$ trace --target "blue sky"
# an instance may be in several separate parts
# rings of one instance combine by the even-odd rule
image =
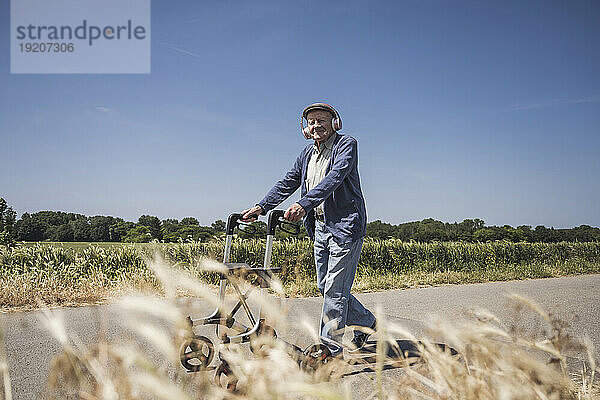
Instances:
[[[254,204],[287,171],[306,142],[298,129],[300,110],[309,103],[322,100],[338,107],[346,132],[359,141],[360,172],[370,221],[378,219],[396,224],[431,217],[450,222],[479,217],[490,224],[568,227],[584,224],[600,226],[600,3],[593,1],[434,1],[254,1],[250,2],[152,1],[151,74],[147,75],[26,75],[10,74],[9,0],[0,1],[0,193],[18,213],[55,209],[92,215],[112,215],[135,221],[143,213],[163,218],[197,217],[203,225]],[[298,192],[284,206],[298,199]]]

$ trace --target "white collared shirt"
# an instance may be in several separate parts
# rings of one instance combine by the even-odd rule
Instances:
[[[338,133],[334,132],[324,143],[319,146],[317,142],[314,143],[313,148],[313,153],[309,161],[307,168],[307,174],[306,181],[307,191],[309,191],[320,183],[326,175],[327,168],[331,159],[333,144]],[[324,215],[324,210],[323,203],[322,203],[315,207],[315,212],[320,215]]]

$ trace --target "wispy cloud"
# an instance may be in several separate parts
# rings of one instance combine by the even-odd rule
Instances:
[[[589,96],[591,97],[577,98],[566,98],[562,97],[533,102],[517,104],[513,105],[508,109],[511,111],[530,110],[547,108],[560,106],[565,105],[583,104],[590,103],[600,103],[600,96]]]
[[[95,107],[95,109],[96,111],[107,114],[114,114],[116,111],[116,109],[106,107],[102,106],[99,106]]]
[[[158,42],[168,47],[172,50],[178,52],[182,54],[188,55],[195,58],[201,59],[205,58],[204,57],[198,54],[174,45],[170,43],[164,42]]]

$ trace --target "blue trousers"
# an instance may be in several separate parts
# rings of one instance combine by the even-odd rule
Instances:
[[[372,326],[375,320],[374,315],[359,302],[350,292],[354,280],[363,243],[363,238],[347,244],[338,245],[334,240],[331,234],[326,231],[324,223],[317,220],[315,224],[315,230],[314,251],[317,276],[317,286],[324,298],[321,318],[320,333],[320,339],[331,351],[334,356],[343,351],[342,342],[345,326],[359,326],[368,327]]]

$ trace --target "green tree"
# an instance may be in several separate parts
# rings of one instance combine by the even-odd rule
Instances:
[[[139,225],[129,230],[123,239],[124,242],[141,243],[150,242],[153,238],[150,230],[147,226]]]
[[[196,218],[192,217],[186,217],[181,220],[181,225],[188,225],[199,226],[199,222]]]
[[[4,198],[0,198],[0,244],[8,245],[13,243],[14,237],[14,232],[16,220],[16,213],[7,203]]]
[[[94,216],[89,218],[90,228],[90,240],[97,242],[106,242],[111,241],[111,231],[110,227],[116,223],[115,218],[108,216]]]
[[[49,238],[51,241],[60,242],[70,242],[74,241],[74,235],[72,225],[67,223],[54,227],[53,228],[52,233]]]
[[[526,236],[522,230],[516,229],[508,225],[505,225],[501,228],[503,232],[503,236],[502,239],[506,239],[511,241],[512,242],[521,242],[526,240]]]
[[[478,229],[474,234],[474,238],[476,241],[485,242],[491,241],[500,240],[503,238],[502,233],[496,229],[492,229],[492,227],[488,227],[486,228]]]
[[[177,232],[178,237],[184,240],[188,240],[190,239],[203,242],[209,240],[213,237],[213,233],[212,228],[195,225],[187,225],[180,228]]]
[[[457,240],[472,241],[474,233],[479,229],[482,229],[484,226],[484,221],[480,219],[465,219],[460,223],[456,225],[456,236],[452,239]]]
[[[600,241],[600,228],[593,227],[586,225],[582,225],[571,229],[572,233],[572,240],[584,242],[596,241]]]
[[[31,214],[26,213],[15,223],[15,236],[19,236],[21,240],[32,240],[36,241],[47,240],[55,240],[59,237],[70,238],[69,228],[64,227],[59,230],[59,227],[67,224],[71,224],[71,228],[77,240],[88,241],[90,234],[84,224],[88,224],[88,217],[80,214],[68,213],[60,211],[41,211]]]
[[[429,218],[421,221],[418,226],[412,237],[415,240],[420,242],[443,241],[448,240],[447,234],[445,230],[445,226],[442,222]]]
[[[218,233],[225,232],[226,228],[226,222],[222,220],[217,220],[211,224],[211,226],[215,233]]]
[[[73,240],[77,242],[89,242],[91,239],[91,228],[89,223],[87,217],[80,217],[70,222],[73,232]]]
[[[36,219],[40,222],[48,226],[59,226],[74,220],[81,218],[88,218],[85,216],[80,214],[68,213],[60,211],[40,211],[31,215],[31,217]]]
[[[38,220],[27,213],[24,213],[19,220],[15,223],[15,234],[16,240],[25,241],[40,241],[44,239],[45,232],[47,227]]]
[[[534,241],[537,242],[551,243],[560,241],[559,235],[557,233],[553,228],[547,228],[544,226],[540,225],[536,227],[534,231],[533,230]]]
[[[401,240],[408,241],[415,238],[414,237],[420,222],[409,222],[395,226],[395,230],[394,237]]]
[[[153,239],[162,239],[161,224],[160,220],[155,216],[145,215],[141,215],[138,220],[138,225],[148,227],[151,235]]]
[[[167,242],[178,242],[178,237],[176,233],[180,227],[179,221],[176,219],[166,219],[162,221],[161,226],[162,239]]]
[[[526,225],[522,225],[517,227],[517,230],[519,233],[524,239],[524,241],[531,242],[535,241],[534,240],[534,235],[532,231],[531,226]]]
[[[128,231],[129,231],[135,227],[135,223],[129,221],[125,221],[119,218],[116,223],[110,226],[110,233],[111,241],[120,242],[124,241],[124,239]]]
[[[395,237],[396,230],[394,226],[388,223],[384,223],[380,220],[376,220],[367,224],[367,236],[380,239],[386,239]]]

